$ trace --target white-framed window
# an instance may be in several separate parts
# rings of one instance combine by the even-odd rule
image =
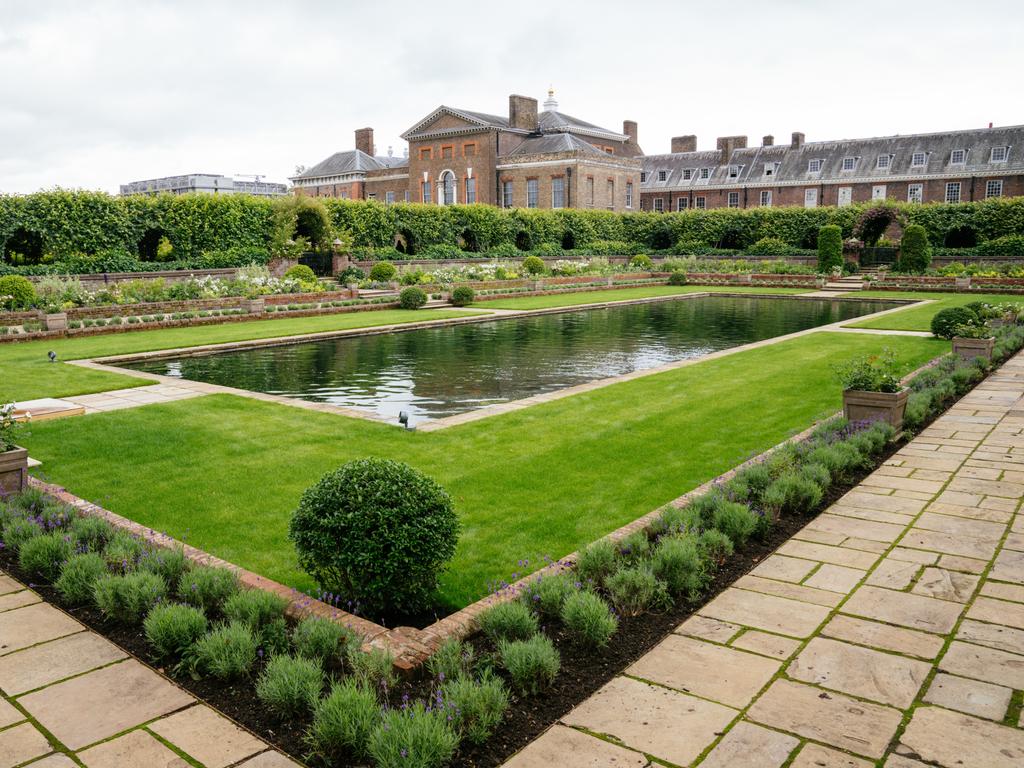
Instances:
[[[513,207],[513,181],[509,180],[502,181],[502,201],[503,207],[508,208]]]
[[[688,208],[689,199],[685,196],[676,199],[676,211],[682,211]]]
[[[711,168],[700,168],[699,171],[699,179],[706,180],[710,178],[711,172]]]
[[[855,170],[857,159],[856,157],[844,157],[842,163],[841,167],[842,171],[851,171]]]
[[[996,163],[997,162],[1006,162],[1008,158],[1009,148],[1005,146],[991,147],[990,162]]]
[[[917,183],[917,184],[908,184],[907,202],[912,203],[923,203],[923,184]]]
[[[654,198],[653,203],[653,210],[660,213],[664,211],[664,202],[663,198]]]
[[[922,167],[926,165],[927,161],[927,154],[924,152],[912,152],[911,167]]]
[[[763,176],[767,177],[774,176],[779,164],[776,162],[772,162],[768,163],[765,163],[763,169]]]
[[[818,190],[815,188],[805,189],[804,204],[804,208],[813,208],[817,207],[818,199]]]
[[[853,187],[839,187],[837,193],[837,205],[840,207],[848,206],[852,204],[852,193]]]
[[[645,172],[641,172],[640,175],[640,182],[644,184],[647,180],[647,173]]]
[[[465,191],[464,199],[466,204],[472,204],[476,203],[476,178],[467,178],[464,183]]]
[[[431,191],[432,184],[428,181],[424,181],[421,185],[421,201],[424,203],[432,203],[432,189]]]
[[[820,173],[822,168],[823,163],[822,159],[818,158],[813,158],[808,161],[808,165],[807,170],[808,173]]]
[[[1003,191],[1003,180],[988,180],[986,183],[986,198],[1002,197]]]
[[[393,204],[395,201],[395,193],[392,191],[387,191],[385,194],[385,200],[386,204]]]
[[[625,208],[633,208],[633,183],[627,180],[625,187]]]
[[[729,208],[739,208],[739,192],[729,192],[727,199],[727,204]]]
[[[369,193],[368,195],[368,199],[371,200],[376,200],[377,198],[377,194],[375,193]]]
[[[884,154],[877,157],[876,165],[876,169],[887,169],[890,167],[892,159],[892,155]]]
[[[527,208],[538,208],[539,188],[539,184],[537,179],[527,179]]]
[[[691,180],[693,176],[693,169],[683,169],[682,174],[682,180]]]
[[[741,166],[737,165],[730,165],[728,173],[729,178],[738,178],[739,174],[740,174]]]
[[[565,181],[563,177],[553,177],[551,187],[551,204],[552,208],[557,209],[564,208],[565,204]]]
[[[885,200],[887,194],[886,185],[874,185],[872,188],[872,200]]]
[[[666,181],[667,177],[667,170],[658,170],[657,175],[657,179],[660,183]]]
[[[961,182],[947,182],[945,190],[945,203],[959,203],[961,198]]]
[[[762,190],[760,193],[760,207],[772,207],[772,190]]]
[[[410,193],[407,189],[404,194],[404,202],[409,204],[410,200]]]
[[[950,165],[963,165],[965,162],[967,153],[965,149],[955,149],[951,151],[950,160]]]
[[[443,171],[440,182],[441,181],[439,193],[441,196],[441,201],[445,205],[451,205],[457,202],[457,195],[456,180],[453,172],[449,171]]]
[[[706,198],[703,196],[697,196],[695,199],[695,203],[694,207],[697,209],[706,209]]]

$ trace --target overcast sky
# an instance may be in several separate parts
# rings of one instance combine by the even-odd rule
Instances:
[[[781,142],[800,129],[810,141],[1024,123],[1024,80],[1020,53],[1024,39],[1024,3],[1007,0],[859,0],[721,0],[714,2],[518,0],[514,2],[394,2],[218,0],[0,0],[0,192],[28,192],[56,186],[110,190],[127,181],[187,173],[259,174],[283,182],[296,168],[353,146],[353,129],[373,126],[379,154],[405,147],[398,135],[440,104],[504,115],[510,92],[543,98],[552,83],[563,112],[616,130],[628,118],[639,122],[640,144],[648,154],[667,152],[671,135],[698,134],[698,148],[713,148],[718,135],[747,134],[754,145],[768,132]]]

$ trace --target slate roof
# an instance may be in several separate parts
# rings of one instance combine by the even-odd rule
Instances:
[[[509,154],[511,156],[566,152],[572,151],[605,156],[604,152],[586,141],[572,134],[564,133],[553,133],[548,135],[534,136],[527,138]]]
[[[542,133],[559,132],[575,132],[599,134],[624,142],[628,137],[621,133],[607,129],[560,112],[556,110],[544,110],[538,114],[539,127]]]
[[[359,150],[349,150],[336,153],[300,174],[292,178],[292,180],[302,180],[366,172],[404,166],[408,164],[407,158],[381,156],[373,157]]]

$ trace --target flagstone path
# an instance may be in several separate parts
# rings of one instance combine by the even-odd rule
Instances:
[[[0,571],[0,768],[72,768],[79,765],[88,768],[226,768],[299,768],[297,764],[197,700],[193,696],[58,609],[41,601],[36,593]]]
[[[707,604],[662,642],[506,763],[507,768],[595,768],[665,764],[709,768],[924,768],[1007,768],[1024,766],[1024,519],[1019,510],[1024,493],[1024,352],[995,373],[892,458],[729,589]]]

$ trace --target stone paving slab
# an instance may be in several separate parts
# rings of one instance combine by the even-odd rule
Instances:
[[[45,603],[40,603],[0,613],[0,656],[43,642],[84,630],[84,626],[57,609]]]
[[[798,739],[742,720],[733,727],[700,764],[705,768],[780,768],[799,743]]]
[[[791,764],[789,768],[872,768],[873,763],[817,744],[807,743],[796,758]]]
[[[18,653],[0,657],[0,690],[9,695],[14,696],[105,665],[127,657],[127,653],[93,632],[82,632],[23,650]]]
[[[772,632],[799,638],[807,637],[815,631],[829,614],[828,608],[779,597],[730,588],[699,610],[701,615]]]
[[[261,751],[265,746],[263,742],[257,739],[205,705],[197,705],[148,725],[149,730],[173,744],[208,768],[224,768]]]
[[[555,765],[561,768],[645,768],[648,764],[647,758],[643,755],[582,733],[569,727],[556,724],[504,764],[508,768],[550,768]]]
[[[963,609],[962,606],[933,598],[869,586],[863,586],[858,588],[842,607],[842,612],[911,628],[938,633],[947,633],[952,630]]]
[[[1013,692],[1010,688],[960,677],[940,672],[933,680],[925,696],[924,701],[957,711],[997,721],[1001,721],[1005,715]]]
[[[1024,762],[1024,731],[1011,728],[936,707],[929,706],[917,708],[901,740],[901,744],[896,751],[919,758],[927,764],[964,768],[1019,768]]]
[[[40,757],[54,751],[45,736],[30,723],[26,722],[0,732],[0,768],[10,768],[25,763],[33,758]]]

